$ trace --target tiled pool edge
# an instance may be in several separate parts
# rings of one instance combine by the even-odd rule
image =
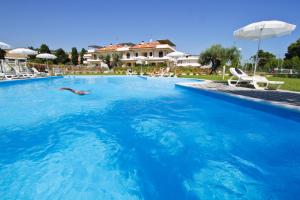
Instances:
[[[176,83],[175,86],[178,87],[186,89],[219,99],[232,103],[242,106],[248,107],[254,109],[273,114],[278,115],[286,119],[291,119],[300,122],[300,107],[270,101],[239,95],[227,93],[221,91],[213,90],[208,90],[200,88],[194,87],[191,85],[187,85],[184,83]]]
[[[4,80],[1,80],[0,83],[0,87],[3,86],[14,85],[18,84],[29,83],[39,81],[41,81],[55,79],[63,78],[63,76],[51,76],[49,77],[39,77],[35,78],[21,79]]]

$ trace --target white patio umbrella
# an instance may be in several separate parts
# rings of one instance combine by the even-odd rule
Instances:
[[[10,45],[3,42],[0,42],[0,48],[3,49],[9,49],[12,47]]]
[[[12,54],[27,55],[36,55],[37,53],[36,51],[26,48],[17,48],[12,50],[11,49],[8,53]],[[25,67],[27,67],[27,59],[25,62]],[[20,65],[18,66],[20,67]],[[20,70],[20,68],[18,69]]]
[[[176,67],[178,64],[178,59],[181,57],[187,56],[188,54],[178,51],[174,51],[174,52],[169,53],[164,57],[170,58],[169,60],[173,61],[175,64],[175,76],[176,74]]]
[[[166,55],[166,57],[168,57],[172,58],[177,59],[181,57],[183,57],[187,55],[189,54],[187,54],[179,51],[175,51],[173,52],[172,52]]]
[[[178,58],[183,57],[189,55],[187,54],[179,51],[176,51],[169,53],[164,57],[171,58],[170,60],[172,61],[177,65]]]
[[[10,50],[9,53],[14,54],[31,55],[36,55],[37,53],[36,51],[26,48],[15,48],[17,49]]]
[[[134,59],[136,59],[136,63],[139,64],[143,64],[143,63],[146,59],[146,57],[144,56],[139,56]]]
[[[296,28],[296,25],[290,24],[285,22],[273,20],[274,21],[263,21],[250,24],[235,31],[234,32],[234,36],[236,39],[257,40],[258,40],[258,48],[255,60],[254,75],[255,75],[256,70],[258,62],[258,53],[260,48],[261,40],[276,37],[278,37],[289,34]]]
[[[142,65],[143,65],[145,60],[146,60],[146,57],[144,56],[139,56],[134,59],[136,59],[136,63],[141,65],[140,70],[141,75],[143,73],[142,70],[143,72]]]
[[[53,60],[57,58],[55,55],[47,53],[43,53],[39,54],[36,56],[37,58],[46,59],[47,67],[48,69],[48,60]]]

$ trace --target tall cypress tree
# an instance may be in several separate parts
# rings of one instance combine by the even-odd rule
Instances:
[[[76,47],[74,47],[72,48],[71,57],[71,61],[73,65],[78,65],[78,59],[79,57],[78,52]]]
[[[83,64],[83,57],[86,52],[87,54],[87,50],[83,48],[82,47],[80,54],[80,64]]]

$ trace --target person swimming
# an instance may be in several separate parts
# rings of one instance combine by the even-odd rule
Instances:
[[[71,92],[75,94],[82,95],[86,95],[91,93],[89,91],[79,90],[75,90],[71,88],[67,88],[63,87],[65,88],[60,88],[60,90],[66,90]]]

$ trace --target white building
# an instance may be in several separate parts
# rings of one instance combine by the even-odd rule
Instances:
[[[88,49],[86,54],[84,54],[83,59],[83,63],[86,64],[100,64],[101,60],[95,55],[96,50],[103,47],[95,45],[90,45],[92,46],[88,46]]]
[[[198,56],[189,55],[184,57],[178,58],[177,62],[177,66],[182,67],[201,67],[200,63],[198,62],[199,58]]]
[[[103,47],[99,48],[95,48],[95,46],[91,46],[88,51],[88,53],[84,55],[85,63],[90,64],[101,64],[101,58],[109,54],[112,58],[114,54],[118,54],[121,58],[120,60],[124,66],[132,66],[141,60],[146,64],[152,65],[156,65],[160,63],[166,63],[170,61],[166,56],[167,54],[175,51],[176,45],[169,40],[156,40],[158,41],[143,42],[133,45],[123,45],[119,44],[113,45],[113,44]]]

